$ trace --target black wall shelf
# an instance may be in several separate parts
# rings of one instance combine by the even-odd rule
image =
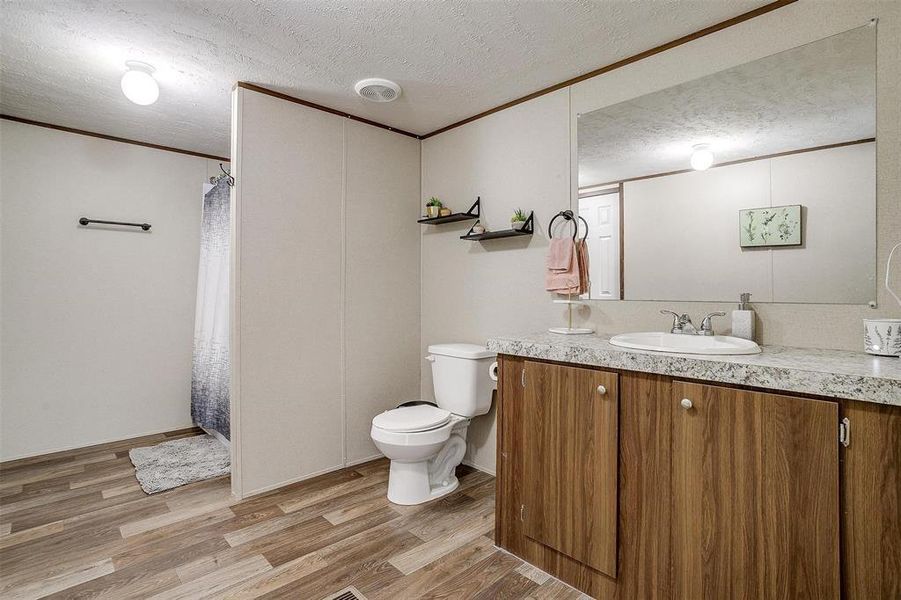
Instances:
[[[477,219],[480,217],[480,197],[477,197],[477,199],[469,209],[469,210],[464,213],[455,213],[447,216],[441,217],[423,218],[416,221],[421,224],[436,225],[468,220]]]
[[[510,229],[497,231],[490,231],[483,233],[473,233],[471,228],[469,233],[459,238],[470,241],[481,241],[504,238],[515,237],[530,236],[534,233],[533,220],[534,212],[530,210],[530,213],[522,228],[518,230],[514,229]],[[479,223],[478,220],[473,227]]]

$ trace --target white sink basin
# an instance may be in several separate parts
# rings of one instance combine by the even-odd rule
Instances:
[[[610,343],[616,346],[635,349],[687,354],[728,355],[737,355],[756,354],[761,352],[760,348],[755,342],[730,336],[708,336],[689,334],[677,334],[658,332],[642,332],[616,335],[610,339]]]

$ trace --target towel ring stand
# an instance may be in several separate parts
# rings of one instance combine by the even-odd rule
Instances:
[[[552,228],[554,222],[558,217],[562,217],[567,221],[572,221],[574,226],[573,234],[572,237],[575,242],[579,233],[579,219],[584,225],[584,235],[582,238],[583,243],[587,239],[588,231],[588,225],[586,220],[579,215],[577,220],[572,210],[567,209],[559,212],[553,217],[549,223],[548,230],[548,237],[553,238]]]

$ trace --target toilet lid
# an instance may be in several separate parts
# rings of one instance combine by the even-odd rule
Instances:
[[[406,406],[386,411],[374,417],[373,422],[374,426],[387,431],[400,432],[414,432],[432,429],[446,424],[451,418],[451,412],[427,404]]]

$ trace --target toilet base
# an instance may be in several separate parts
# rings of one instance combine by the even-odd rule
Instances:
[[[429,461],[409,462],[402,462],[394,460],[390,465],[387,497],[390,502],[400,505],[416,505],[436,499],[455,491],[459,486],[459,481],[453,473],[443,481],[435,485],[429,483]]]
[[[415,505],[434,500],[450,493],[458,488],[459,482],[455,475],[455,469],[462,461],[466,448],[465,438],[469,420],[462,419],[455,424],[449,438],[435,455],[424,460],[413,461],[391,460],[387,495],[390,502],[401,505]]]

